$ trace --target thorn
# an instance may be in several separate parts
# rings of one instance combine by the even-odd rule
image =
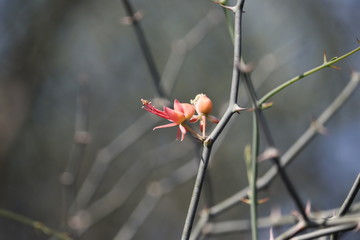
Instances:
[[[324,57],[323,55],[324,64],[328,63],[327,62],[327,59],[326,50],[324,50]]]
[[[121,18],[120,23],[124,25],[131,25],[135,22],[137,22],[141,20],[144,16],[144,12],[142,11],[139,11],[135,12],[133,16],[128,16]]]
[[[312,121],[311,125],[317,132],[318,130],[318,133],[325,136],[329,135],[329,132],[326,127],[321,124],[318,121],[314,120],[316,121]]]
[[[246,108],[239,107],[237,104],[234,104],[233,109],[234,114],[235,112],[239,114],[241,111],[249,110]]]
[[[255,69],[255,65],[252,63],[245,64],[242,59],[241,59],[237,66],[241,72],[242,71],[244,73],[250,73]]]
[[[266,102],[262,104],[261,103],[260,109],[263,110],[270,108],[273,106],[273,102]]]
[[[260,162],[270,159],[275,158],[280,156],[280,154],[278,150],[279,149],[277,149],[273,147],[269,148],[268,148],[259,156],[258,157],[258,162]]]
[[[262,204],[268,201],[269,201],[270,198],[262,198],[264,199],[260,199],[256,202],[259,204]],[[248,198],[243,198],[239,200],[247,204],[251,204],[251,200]]]
[[[273,228],[270,228],[269,239],[270,240],[275,240],[273,232]]]
[[[333,65],[329,65],[329,67],[330,67],[337,70],[341,70],[341,67],[338,67]]]
[[[227,6],[223,4],[225,1],[218,1],[220,2],[215,2],[215,3],[224,8],[233,12],[234,13],[238,10],[238,6],[234,5],[236,6],[230,7],[232,6]]]
[[[307,201],[305,211],[307,215],[311,214],[311,202],[309,201]]]
[[[357,42],[360,43],[360,41],[357,37]]]

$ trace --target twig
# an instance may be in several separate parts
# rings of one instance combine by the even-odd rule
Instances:
[[[147,65],[151,74],[158,96],[162,98],[166,98],[166,94],[160,83],[160,75],[157,69],[153,56],[151,52],[144,33],[139,21],[134,15],[135,13],[132,6],[128,0],[122,0],[123,4],[128,15],[132,20],[132,23],[134,27],[135,32],[137,36],[137,41],[138,39],[143,54],[146,60]]]
[[[360,175],[359,173],[353,185],[343,203],[339,211],[336,216],[336,217],[340,217],[345,215],[348,211],[352,204],[360,188]],[[338,233],[334,233],[331,237],[331,240],[336,240],[338,237]]]
[[[32,227],[35,229],[40,231],[45,234],[49,236],[53,236],[61,240],[74,240],[66,233],[58,232],[52,228],[48,227],[42,223],[29,218],[19,214],[18,214],[4,209],[0,209],[0,216],[2,216],[16,221],[21,223]]]
[[[183,38],[176,41],[173,46],[167,62],[164,68],[161,78],[161,84],[166,92],[170,94],[172,93],[175,85],[176,80],[182,67],[186,57],[188,53],[202,41],[222,20],[221,15],[218,10],[210,10],[208,14],[195,25]]]
[[[89,114],[88,97],[89,93],[88,84],[88,79],[84,76],[80,76],[79,81],[78,93],[77,98],[75,120],[75,124],[74,143],[72,147],[65,171],[62,174],[60,180],[64,187],[63,199],[64,205],[63,224],[66,224],[68,216],[67,217],[68,208],[70,204],[73,200],[75,193],[74,183],[76,183],[76,178],[80,165],[80,163],[84,156],[86,147],[91,141],[91,137],[88,131]]]
[[[343,216],[347,213],[353,202],[356,196],[359,191],[360,187],[360,175],[359,173],[354,183],[340,209],[337,215],[339,216]]]
[[[124,131],[115,139],[108,145],[99,151],[97,155],[93,165],[89,172],[80,189],[73,204],[70,209],[70,213],[74,213],[78,209],[82,209],[86,207],[100,184],[111,162],[136,141],[144,135],[158,120],[154,120],[151,115],[146,114],[142,116]]]
[[[237,102],[240,76],[240,71],[237,67],[240,62],[241,56],[241,22],[243,10],[244,0],[239,0],[237,3],[238,8],[235,14],[235,28],[234,51],[234,62],[233,75],[232,79],[230,97],[229,106],[227,110],[223,116],[218,124],[204,143],[202,157],[198,171],[192,195],[183,230],[182,236],[181,240],[189,240],[197,208],[204,180],[207,167],[210,157],[213,144],[216,139],[221,133],[227,123],[235,111],[234,110],[235,106]]]
[[[201,215],[200,221],[203,221],[203,231],[204,235],[220,235],[225,234],[238,233],[248,231],[251,226],[251,222],[248,220],[242,220],[222,221],[211,223],[205,223],[206,216]],[[359,218],[360,202],[353,204],[351,211],[356,213],[340,219],[330,218],[334,212],[340,209],[331,209],[323,211],[315,212],[311,213],[310,217],[312,221],[320,226],[332,226],[341,224],[352,223],[356,222]],[[261,228],[277,227],[292,224],[296,224],[298,220],[294,215],[271,216],[258,218],[258,227]]]
[[[70,221],[72,228],[78,231],[78,235],[82,234],[95,224],[119,208],[124,204],[131,194],[148,176],[152,171],[154,169],[169,162],[182,158],[186,155],[190,155],[184,149],[178,147],[178,142],[174,141],[171,143],[166,144],[156,149],[145,153],[136,160],[134,162],[115,184],[110,191],[103,196],[92,203],[86,209],[79,209]],[[85,223],[80,219],[84,219],[83,215],[85,217],[92,220]]]
[[[140,202],[132,213],[129,219],[125,225],[123,225],[119,232],[115,236],[114,240],[130,240],[134,236],[138,229],[158,203],[161,197],[175,189],[180,185],[190,180],[194,176],[196,172],[194,169],[194,163],[197,159],[193,159],[193,160],[187,163],[178,169],[169,176],[162,179],[156,182],[151,183],[148,188],[147,194]]]
[[[301,240],[316,239],[316,238],[329,235],[333,233],[337,233],[354,229],[358,226],[358,223],[347,223],[349,224],[344,224],[327,228],[314,231],[310,233],[303,234],[303,235],[292,238],[292,240]],[[285,238],[280,238],[276,240],[281,240]]]
[[[258,175],[257,162],[257,157],[259,154],[259,125],[257,117],[255,111],[253,114],[253,131],[252,136],[253,140],[252,144],[251,163],[251,177],[249,183],[250,193],[250,208],[251,224],[252,240],[257,240],[258,238],[258,233],[257,228],[258,230],[258,224],[257,219],[258,221],[257,210],[257,203],[258,199],[257,194],[257,183],[256,185]],[[255,103],[251,106],[256,109],[256,107]]]
[[[243,73],[245,84],[247,87],[250,97],[255,108],[255,113],[259,123],[259,125],[264,135],[265,140],[268,148],[276,149],[274,141],[271,134],[265,117],[262,111],[257,104],[257,96],[251,81],[249,73]],[[280,156],[271,157],[274,164],[277,168],[277,170],[280,175],[280,177],[285,185],[286,188],[296,205],[303,219],[309,224],[309,221],[302,202],[297,192],[288,176],[280,162]]]
[[[324,59],[324,63],[323,64],[308,71],[289,80],[277,87],[272,90],[266,94],[259,100],[257,101],[257,105],[259,106],[265,102],[270,98],[285,88],[300,80],[301,79],[306,77],[314,73],[315,73],[324,68],[334,66],[332,65],[343,59],[355,53],[360,50],[360,47],[357,48],[345,54],[340,57],[335,57],[333,58],[329,61],[326,60],[326,56]]]

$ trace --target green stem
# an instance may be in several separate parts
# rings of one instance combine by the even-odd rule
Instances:
[[[300,80],[301,79],[306,77],[324,68],[329,67],[334,64],[347,57],[355,53],[360,50],[360,47],[357,48],[347,53],[340,57],[334,58],[329,61],[324,61],[324,63],[323,64],[308,71],[289,80],[277,87],[270,91],[257,102],[258,106],[259,106],[264,103],[270,98],[285,88]]]
[[[46,226],[42,223],[29,218],[19,214],[3,209],[0,208],[0,216],[2,216],[16,221],[32,227],[42,232],[47,235],[56,237],[57,238],[61,240],[74,240],[66,233],[62,233],[55,230]]]
[[[256,240],[258,239],[257,228],[258,230],[257,221],[258,220],[257,213],[257,187],[256,185],[258,172],[257,167],[257,157],[259,153],[259,131],[257,118],[255,112],[253,114],[253,133],[251,161],[251,168],[252,172],[251,177],[251,181],[249,182],[251,195],[249,196],[251,201],[250,202],[251,227],[252,236],[252,240]]]

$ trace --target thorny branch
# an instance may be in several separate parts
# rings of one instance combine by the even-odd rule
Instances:
[[[241,199],[247,196],[250,188],[248,186],[232,196],[213,206],[206,211],[203,211],[194,229],[191,240],[197,239],[203,233],[202,231],[208,223],[210,219],[223,213],[240,203]],[[333,101],[322,113],[315,121],[319,127],[325,125],[328,121],[352,95],[357,88],[360,82],[360,73],[353,71],[350,81]],[[319,132],[314,124],[310,124],[309,128],[305,131],[291,147],[282,155],[280,163],[284,167],[288,166],[295,158],[311,141]],[[258,191],[267,187],[275,178],[278,170],[276,166],[272,166],[261,178],[257,179],[257,187]]]
[[[231,117],[238,107],[237,102],[239,88],[240,78],[240,70],[237,66],[239,65],[241,57],[241,26],[242,16],[243,12],[244,0],[239,0],[237,3],[237,8],[235,12],[235,25],[234,48],[234,55],[233,72],[230,95],[229,106],[225,113],[218,124],[204,143],[203,151],[193,191],[182,234],[182,240],[189,240],[198,205],[207,167],[210,157],[213,144],[221,133],[227,123]]]

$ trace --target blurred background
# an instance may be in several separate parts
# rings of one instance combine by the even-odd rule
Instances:
[[[0,207],[21,214],[60,231],[71,232],[80,239],[179,239],[190,199],[197,167],[199,148],[188,134],[183,142],[175,141],[176,129],[172,128],[151,131],[153,127],[166,122],[141,109],[140,98],[149,99],[158,107],[169,102],[156,98],[157,93],[134,32],[121,1],[108,0],[38,1],[2,0],[0,7]],[[321,64],[325,49],[329,59],[342,55],[359,46],[356,39],[360,37],[360,2],[355,0],[286,1],[282,0],[260,1],[246,1],[243,22],[243,59],[257,66],[252,76],[260,97],[288,79]],[[206,93],[213,101],[213,114],[219,117],[224,113],[229,96],[232,69],[233,47],[222,9],[210,1],[153,1],[135,0],[131,2],[136,10],[153,55],[164,87],[171,101],[175,98],[187,103],[199,93]],[[328,135],[316,137],[287,169],[304,202],[310,201],[314,210],[326,210],[340,206],[360,169],[360,95],[358,90],[326,126]],[[351,71],[360,71],[360,54],[358,53],[336,64],[343,70],[325,69],[304,79],[272,98],[274,105],[266,114],[275,140],[281,152],[285,152],[337,95],[350,79]],[[213,205],[231,196],[247,186],[243,152],[245,145],[251,143],[251,113],[234,116],[215,146],[209,169],[206,198],[201,204]],[[275,209],[281,209],[282,214],[289,214],[295,208],[278,178],[271,186],[261,193],[261,197],[269,197],[270,201],[260,206],[260,216],[267,216]],[[0,239],[51,239],[40,231],[5,217],[0,217]],[[215,221],[248,219],[249,205],[240,204],[218,217]],[[214,236],[207,239],[249,239],[248,233],[235,233],[223,236]],[[239,104],[243,107],[249,106],[246,93],[241,87]],[[266,162],[260,164],[260,174],[265,172],[271,165]],[[268,239],[268,228],[261,231],[263,239]],[[275,236],[285,229],[274,229]],[[354,239],[354,233],[348,233],[348,239]]]

